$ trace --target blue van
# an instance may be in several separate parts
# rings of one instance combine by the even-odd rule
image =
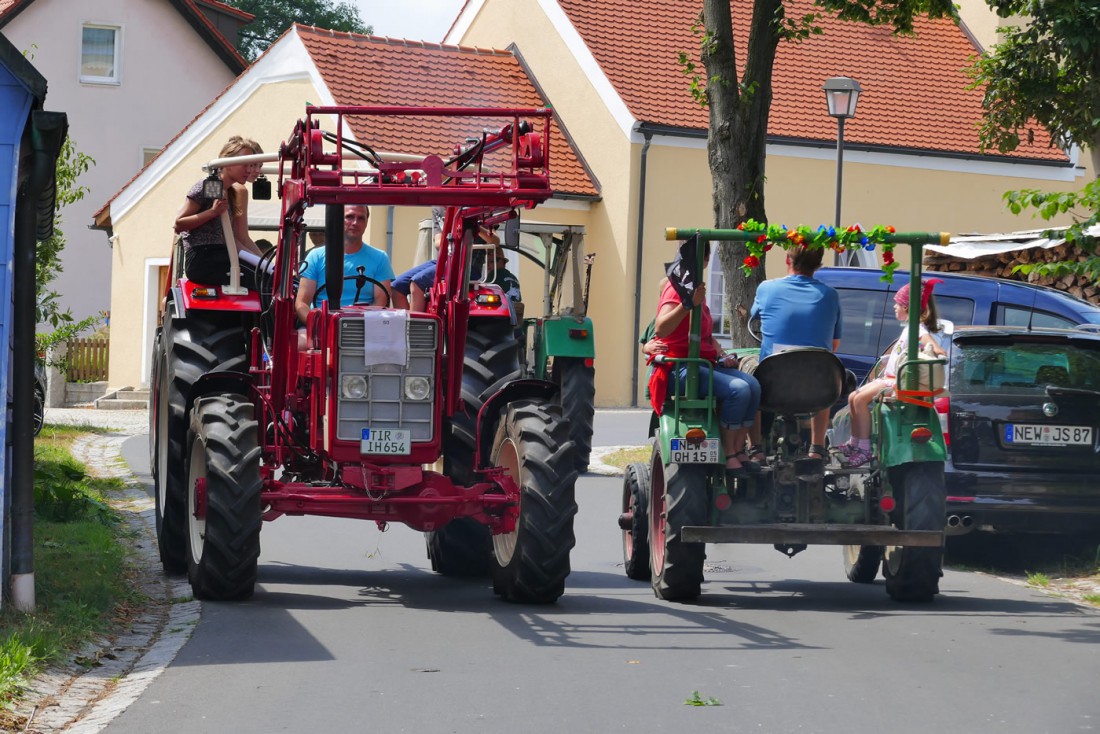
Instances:
[[[942,272],[926,272],[923,277],[943,280],[936,287],[934,294],[939,317],[958,325],[993,325],[1068,328],[1088,323],[1100,324],[1100,307],[1052,288],[986,277]],[[893,294],[910,279],[907,271],[895,271],[892,283],[882,282],[880,269],[824,267],[817,271],[815,277],[838,290],[842,309],[843,335],[837,354],[861,381],[888,346],[899,336],[902,326],[893,315]]]

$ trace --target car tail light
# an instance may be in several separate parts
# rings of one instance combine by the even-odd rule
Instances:
[[[934,406],[939,418],[944,441],[946,446],[950,447],[950,438],[949,433],[948,418],[950,407],[950,398],[945,396],[934,399]]]

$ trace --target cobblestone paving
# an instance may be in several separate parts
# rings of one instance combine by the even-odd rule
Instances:
[[[140,482],[136,481],[119,453],[122,442],[145,429],[147,419],[144,411],[87,411],[58,409],[47,412],[47,422],[105,426],[119,431],[81,436],[72,446],[72,453],[95,476],[121,478],[127,486],[111,502],[133,531],[135,579],[148,600],[145,610],[127,627],[116,631],[114,637],[92,641],[66,664],[45,672],[32,683],[27,697],[15,713],[27,721],[23,730],[28,734],[95,734],[129,706],[175,657],[199,620],[200,606],[192,597],[186,578],[168,578],[162,572],[156,547],[154,503]]]

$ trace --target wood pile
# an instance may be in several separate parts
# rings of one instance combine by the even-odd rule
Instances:
[[[1083,261],[1089,256],[1078,247],[1064,243],[1051,248],[1034,247],[969,259],[964,259],[931,252],[925,252],[923,268],[927,271],[952,272],[998,278],[1052,287],[1100,306],[1100,284],[1077,275],[1043,276],[1035,272],[1026,275],[1021,272],[1014,272],[1018,265],[1045,262]]]

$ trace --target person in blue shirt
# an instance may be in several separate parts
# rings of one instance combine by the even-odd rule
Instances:
[[[390,305],[390,293],[394,274],[388,255],[362,241],[369,219],[369,210],[361,205],[350,205],[345,207],[344,226],[344,272],[346,276],[356,276],[361,265],[365,275],[381,283],[383,287],[370,283],[359,296],[359,303],[385,305]],[[303,323],[307,320],[310,310],[327,298],[327,290],[318,298],[317,293],[325,284],[325,247],[319,247],[307,253],[301,270],[295,305],[297,316]],[[352,281],[344,281],[340,306],[349,306],[355,303],[356,289]]]
[[[839,295],[836,290],[813,277],[815,272],[821,267],[824,249],[809,250],[798,246],[787,253],[788,275],[781,279],[766,281],[759,285],[749,318],[761,318],[761,362],[770,355],[789,347],[816,347],[835,352],[841,339],[841,312]],[[811,418],[811,444],[809,455],[814,458],[829,459],[824,445],[830,410],[826,408]],[[764,457],[760,447],[760,417],[750,433],[750,441],[754,444],[749,457],[755,462]]]

